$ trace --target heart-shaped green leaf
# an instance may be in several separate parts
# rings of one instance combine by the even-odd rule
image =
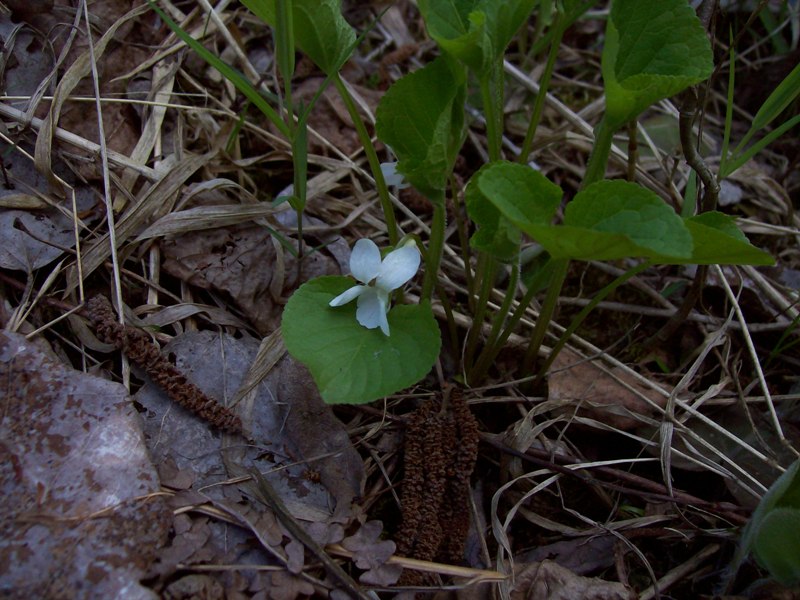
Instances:
[[[511,261],[518,256],[521,237],[519,228],[509,222],[480,190],[478,183],[478,178],[491,167],[491,163],[484,166],[472,176],[465,190],[464,198],[468,214],[477,227],[470,240],[471,246],[487,253],[502,261]]]
[[[606,99],[606,119],[610,127],[615,130],[635,117],[653,103],[676,94],[689,86],[705,80],[713,69],[713,57],[709,41],[701,23],[686,0],[660,0],[656,2],[644,2],[640,0],[614,0],[607,26],[602,62],[602,69]]]
[[[792,586],[800,582],[800,510],[792,508],[775,508],[767,514],[761,522],[756,535],[753,551],[758,562],[769,571],[774,579],[786,586]]]
[[[397,171],[421,192],[434,202],[444,203],[444,189],[465,136],[464,103],[466,91],[466,75],[463,68],[447,56],[441,56],[424,67],[401,78],[384,95],[377,109],[376,126],[378,137],[392,148],[398,158]]]
[[[558,204],[562,190],[537,173],[519,164],[513,169],[507,166],[483,174],[479,180],[480,190],[499,210],[502,215],[543,246],[554,259],[611,260],[629,257],[645,257],[665,263],[682,262],[692,256],[692,237],[681,218],[654,193],[635,184],[623,181],[600,181],[579,192],[566,208],[563,225],[553,225],[548,222]]]
[[[485,16],[474,12],[476,7],[480,4],[479,0],[462,0],[458,1],[440,0],[418,0],[418,6],[429,34],[441,48],[448,52],[474,70],[481,70],[484,62],[483,42],[485,20]]]
[[[620,180],[607,180],[592,184],[577,194],[565,210],[564,225],[585,228],[597,231],[623,235],[645,252],[639,256],[686,258],[691,256],[692,238],[679,216],[653,192],[633,183]]]
[[[341,11],[341,0],[292,0],[292,17],[295,41],[299,49],[309,56],[314,63],[328,75],[335,74],[348,59],[354,48],[356,39],[355,32],[343,17]],[[273,27],[277,25],[276,10],[276,0],[242,0],[243,4],[267,24]]]
[[[477,73],[481,73],[496,58],[502,56],[513,37],[531,13],[538,0],[509,0],[501,2],[494,0],[419,0],[418,5],[430,35],[441,48],[455,57]]]
[[[772,256],[752,245],[738,228],[733,218],[728,215],[714,211],[704,213],[685,219],[685,224],[691,234],[694,241],[694,248],[691,258],[684,262],[694,264],[706,264],[773,265],[775,261]]]
[[[287,350],[309,368],[323,398],[328,403],[365,403],[391,394],[414,384],[429,372],[439,354],[440,334],[429,303],[396,306],[387,314],[391,335],[386,337],[379,329],[366,329],[356,321],[356,301],[334,308],[329,306],[329,301],[355,284],[351,278],[337,276],[329,276],[314,279],[301,286],[291,297],[284,311],[281,328]]]
[[[561,200],[562,190],[537,171],[520,164],[501,161],[484,165],[471,179],[465,191],[465,201],[470,218],[476,223],[478,229],[471,239],[471,245],[489,253],[501,260],[509,261],[516,257],[519,249],[520,237],[519,228],[510,222],[489,199],[488,195],[505,200],[507,212],[517,211],[519,219],[530,222],[550,223]]]
[[[625,235],[579,227],[572,227],[564,225],[530,225],[522,229],[546,249],[553,259],[563,259],[588,261],[593,260],[615,260],[623,258],[649,256],[652,252],[637,245]]]
[[[797,545],[800,540],[800,460],[796,460],[783,474],[774,481],[767,492],[761,499],[742,532],[740,544],[733,562],[734,571],[739,568],[748,554],[753,552],[760,563],[769,570],[776,579],[790,585],[797,582],[800,577],[800,549]]]

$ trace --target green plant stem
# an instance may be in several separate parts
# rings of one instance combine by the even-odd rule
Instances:
[[[446,291],[441,284],[437,281],[435,286],[437,297],[441,302],[446,317],[448,333],[449,335],[451,348],[455,351],[459,346],[458,328],[453,314],[452,307],[448,298]]]
[[[534,327],[529,345],[523,358],[521,373],[524,375],[531,372],[532,368],[545,337],[547,328],[553,317],[557,304],[569,267],[569,259],[558,259],[553,261],[554,269],[544,302],[538,318]]]
[[[594,132],[595,138],[593,147],[581,186],[581,190],[589,185],[604,178],[613,140],[613,136],[616,130],[608,122],[606,117],[604,116],[595,128]]]
[[[518,287],[520,269],[518,264],[514,264],[512,267],[506,292],[500,308],[495,315],[490,333],[484,345],[484,351],[493,347],[502,331],[502,327],[509,315],[511,306],[516,295],[517,285]]]
[[[627,123],[628,145],[628,156],[627,181],[631,182],[635,182],[636,167],[638,160],[638,143],[637,134],[638,136],[637,120],[635,119]]]
[[[480,79],[480,87],[485,116],[489,160],[493,162],[502,159],[503,111],[503,59],[502,55],[492,63],[488,73],[482,75]],[[467,337],[464,359],[462,365],[465,371],[469,372],[476,353],[491,291],[493,287],[497,268],[496,262],[485,253],[480,253],[478,261],[478,265],[473,283],[480,286],[480,291],[473,309],[473,326]],[[475,291],[471,288],[471,297]]]
[[[389,241],[392,246],[397,245],[399,238],[399,234],[389,191],[380,168],[380,161],[365,124],[355,102],[338,73],[333,78],[333,82],[343,101],[353,122],[362,145],[375,181],[386,224]]]
[[[474,283],[480,287],[473,312],[473,324],[467,336],[463,365],[465,371],[470,372],[481,335],[483,321],[488,307],[488,302],[494,283],[497,267],[496,261],[487,254],[482,252],[479,256]]]
[[[488,355],[492,355],[492,360],[496,354],[495,350],[498,340],[503,332],[503,326],[509,318],[511,306],[512,305],[519,280],[519,264],[514,264],[512,268],[505,296],[502,304],[499,310],[495,315],[490,333],[480,353],[474,366],[469,370],[468,377],[470,383],[475,383],[481,381],[485,376],[492,361],[484,358]]]
[[[553,28],[552,41],[544,71],[539,82],[539,91],[535,99],[532,115],[518,159],[521,164],[527,164],[532,148],[534,137],[542,116],[550,80],[555,66],[562,38],[565,30],[562,25],[564,20],[560,10],[557,14]],[[537,29],[540,24],[537,20]]]
[[[277,0],[275,6],[277,23],[273,30],[276,48],[277,63],[283,82],[282,114],[285,121],[292,150],[293,176],[293,191],[290,205],[294,208],[297,219],[297,240],[298,245],[297,278],[301,281],[304,252],[303,225],[302,218],[306,202],[307,152],[307,133],[305,121],[296,122],[292,92],[292,81],[295,65],[295,46],[293,33],[292,0]]]
[[[464,264],[464,274],[468,291],[473,289],[473,281],[472,272],[470,268],[471,260],[471,255],[469,243],[468,224],[464,214],[466,214],[454,175],[451,172],[450,179],[450,186],[453,191],[452,195],[454,207],[454,212],[461,253]]]
[[[480,79],[480,87],[486,123],[487,141],[489,160],[493,162],[502,159],[502,138],[504,126],[504,119],[503,108],[504,104],[503,77],[503,55],[493,62],[487,73],[482,75]]]
[[[592,299],[573,319],[570,324],[562,334],[552,349],[548,357],[540,369],[533,383],[533,387],[536,387],[537,383],[542,380],[551,366],[557,356],[569,340],[572,335],[584,321],[589,314],[599,303],[620,286],[638,274],[650,267],[654,263],[651,261],[646,261],[627,271],[600,290]]]
[[[534,277],[514,312],[505,324],[505,327],[492,348],[487,348],[482,353],[472,370],[472,379],[476,382],[481,381],[486,375],[493,362],[524,315],[533,298],[541,288],[540,284],[542,279],[550,274],[550,272],[547,266],[543,266]]]
[[[443,197],[440,202],[433,202],[433,212],[431,226],[431,233],[425,260],[426,267],[423,282],[421,296],[421,300],[430,300],[438,278],[438,273],[444,245],[444,239],[446,223],[446,211],[444,199]]]

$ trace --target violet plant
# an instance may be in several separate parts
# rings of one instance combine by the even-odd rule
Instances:
[[[300,214],[305,206],[306,151],[305,121],[317,98],[305,107],[294,106],[290,97],[294,49],[299,49],[318,65],[341,96],[359,134],[374,180],[384,217],[386,246],[382,250],[369,240],[358,240],[352,252],[350,276],[320,277],[301,286],[288,301],[281,325],[287,350],[310,369],[326,402],[363,404],[411,386],[427,374],[439,355],[440,333],[431,302],[447,300],[436,293],[445,234],[447,197],[460,207],[462,192],[454,186],[453,168],[467,134],[467,94],[469,81],[477,81],[485,123],[488,161],[469,181],[462,195],[470,222],[458,222],[459,232],[475,231],[462,249],[469,292],[467,304],[475,324],[466,337],[462,368],[467,384],[481,382],[538,290],[547,289],[522,367],[523,374],[531,374],[571,261],[641,259],[639,264],[605,288],[575,318],[538,371],[540,377],[589,311],[610,292],[639,272],[655,264],[772,264],[772,257],[750,244],[731,217],[715,211],[693,214],[688,197],[681,216],[653,192],[629,181],[605,181],[604,176],[614,133],[651,106],[707,79],[713,68],[711,49],[703,27],[686,0],[663,0],[654,4],[632,0],[612,0],[601,63],[607,109],[596,129],[594,146],[579,193],[567,203],[560,223],[554,218],[565,197],[561,188],[527,164],[561,37],[598,0],[562,0],[549,3],[549,27],[539,47],[551,46],[521,153],[513,163],[503,157],[504,54],[517,32],[540,5],[539,0],[419,0],[418,5],[429,34],[439,47],[439,57],[397,81],[383,97],[377,110],[376,134],[396,155],[397,163],[381,162],[355,101],[338,71],[354,51],[359,39],[341,14],[340,0],[244,0],[244,4],[275,31],[276,59],[285,83],[277,109],[252,85],[183,32],[183,39],[234,83],[292,143],[295,175],[291,204]],[[432,202],[433,210],[428,240],[403,238],[395,217],[389,186],[411,185]],[[766,103],[754,126],[764,127],[798,94],[797,69]],[[523,235],[534,241],[547,260],[519,299]],[[728,156],[726,143],[720,177],[728,175],[775,137],[744,147],[757,128]],[[501,268],[510,273],[504,303],[491,314],[489,335],[483,335],[481,324],[489,318],[489,297]],[[401,288],[413,278],[421,260],[424,264],[418,303],[402,304]],[[782,133],[795,121],[778,127]]]
[[[632,182],[603,180],[614,133],[652,105],[708,78],[713,68],[711,48],[703,28],[686,0],[665,0],[659,3],[613,0],[606,32],[602,69],[607,109],[595,132],[595,144],[580,191],[566,206],[562,222],[554,221],[564,191],[526,163],[527,153],[516,162],[503,161],[503,59],[506,48],[538,3],[534,0],[517,0],[499,3],[491,0],[420,0],[418,5],[429,32],[441,49],[440,57],[398,80],[383,97],[377,112],[376,134],[397,156],[396,172],[432,202],[431,235],[421,250],[425,265],[419,304],[390,307],[389,294],[407,280],[406,273],[389,287],[381,287],[376,247],[371,246],[370,270],[364,268],[360,254],[368,242],[357,241],[351,271],[362,284],[353,287],[347,278],[323,278],[305,284],[291,297],[282,321],[287,350],[309,366],[327,402],[367,402],[411,384],[426,374],[438,356],[439,332],[431,310],[444,243],[446,196],[458,203],[461,191],[452,186],[454,164],[466,135],[466,97],[470,76],[479,84],[485,117],[489,162],[470,179],[463,196],[475,231],[464,254],[470,291],[469,303],[475,325],[467,336],[462,368],[468,384],[480,383],[538,290],[548,289],[523,362],[523,374],[532,373],[571,261],[641,259],[640,263],[600,292],[571,324],[537,372],[542,376],[571,334],[599,301],[634,275],[655,264],[772,264],[772,258],[749,243],[730,216],[715,211],[681,216],[653,192]],[[523,234],[538,243],[548,258],[536,285],[531,285],[512,311],[519,278]],[[557,44],[567,27],[596,2],[565,0],[557,4],[551,43]],[[500,268],[510,270],[506,301],[493,315],[489,336],[483,336],[478,325],[486,320],[490,293]],[[338,354],[363,357],[367,344],[375,359],[338,361],[325,352],[335,346]],[[529,149],[541,111],[542,88],[524,146]],[[392,247],[383,264],[403,249],[386,229]],[[410,343],[408,333],[419,335],[427,327],[426,336]],[[345,302],[358,296],[360,304],[354,308]]]

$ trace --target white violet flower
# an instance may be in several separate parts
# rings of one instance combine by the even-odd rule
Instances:
[[[392,251],[382,260],[377,245],[369,239],[359,239],[351,251],[350,265],[351,273],[362,285],[355,285],[330,301],[329,306],[334,307],[341,306],[357,298],[356,318],[361,325],[369,329],[380,327],[385,335],[390,336],[387,314],[389,307],[389,297],[391,292],[407,283],[416,273],[420,264],[420,253],[413,240]]]
[[[403,175],[396,170],[397,162],[391,162],[381,163],[380,168],[387,186],[396,187],[399,189],[404,189],[410,187],[410,184],[406,182]]]

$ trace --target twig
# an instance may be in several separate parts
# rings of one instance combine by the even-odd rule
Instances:
[[[251,467],[249,471],[256,483],[254,489],[262,501],[273,510],[277,518],[283,527],[309,550],[322,564],[328,573],[340,583],[351,597],[360,600],[371,600],[370,596],[363,592],[358,584],[316,543],[294,519],[279,496],[257,469]]]
[[[228,432],[243,435],[242,423],[239,417],[228,408],[208,396],[198,387],[189,381],[183,373],[163,356],[158,348],[144,331],[122,324],[115,320],[114,313],[110,303],[104,296],[96,296],[87,302],[87,310],[100,340],[113,345],[127,355],[129,359],[144,370],[156,384],[160,386],[171,399],[216,427]]]

